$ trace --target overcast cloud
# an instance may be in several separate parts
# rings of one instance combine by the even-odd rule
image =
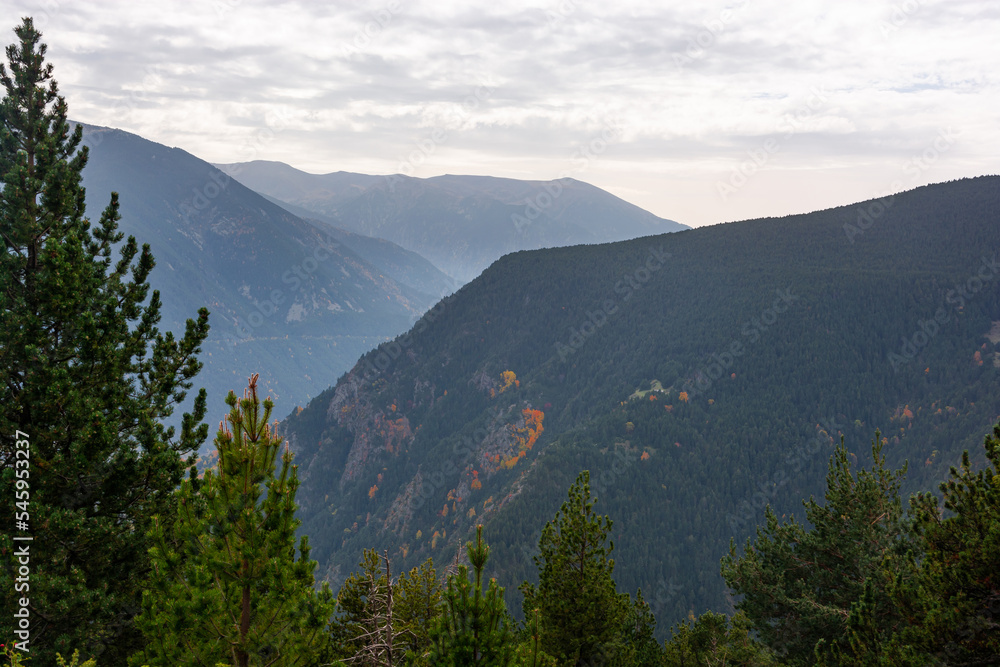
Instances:
[[[658,215],[694,226],[821,209],[927,183],[1000,172],[1000,86],[1000,4],[992,0],[809,1],[745,0],[706,3],[618,2],[599,5],[580,1],[471,3],[382,1],[341,3],[208,0],[200,2],[0,2],[5,45],[22,16],[35,16],[74,120],[125,129],[215,162],[275,159],[312,172],[479,174],[541,180],[568,175],[595,184]]]

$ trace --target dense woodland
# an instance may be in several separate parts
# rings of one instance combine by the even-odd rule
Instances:
[[[210,317],[204,308],[180,336],[158,330],[161,295],[149,290],[152,251],[118,232],[117,194],[95,223],[85,217],[81,172],[88,158],[79,127],[72,131],[38,32],[26,18],[0,72],[0,226],[5,249],[0,258],[0,495],[16,529],[0,535],[1,638],[9,664],[142,665],[983,665],[1000,664],[1000,429],[997,319],[1000,178],[980,178],[933,186],[852,207],[777,220],[751,221],[610,245],[515,253],[427,313],[408,334],[371,352],[333,387],[275,427],[273,402],[258,393],[258,375],[230,398],[208,455],[197,457],[222,406],[208,406],[202,390],[178,430],[162,425],[193,388]]]
[[[603,511],[616,518],[617,580],[623,592],[641,588],[667,625],[708,610],[733,609],[717,566],[733,536],[741,543],[763,522],[766,503],[780,516],[801,515],[801,499],[821,494],[824,472],[841,436],[859,463],[870,463],[869,443],[876,428],[884,434],[889,465],[910,464],[903,492],[933,490],[967,449],[978,466],[986,462],[978,443],[1000,414],[1000,382],[993,331],[1000,307],[993,262],[1000,243],[1000,179],[990,177],[929,186],[876,202],[787,218],[733,223],[603,246],[583,246],[510,254],[427,313],[408,334],[367,354],[349,374],[281,424],[302,468],[301,515],[323,578],[335,586],[354,569],[365,547],[386,548],[409,569],[429,558],[454,562],[480,522],[492,537],[500,581],[520,609],[519,583],[533,577],[540,516],[553,515],[579,471],[590,469]],[[542,433],[522,457],[518,434],[526,427],[525,410],[542,412]],[[844,229],[877,204],[884,213],[859,236],[849,237]],[[645,270],[658,261],[656,253],[670,254],[656,271]],[[507,371],[518,381],[503,391]]]

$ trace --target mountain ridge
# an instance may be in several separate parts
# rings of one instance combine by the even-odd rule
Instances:
[[[112,190],[120,193],[121,231],[148,242],[158,263],[151,275],[151,285],[163,293],[162,328],[182,332],[185,320],[203,305],[209,307],[211,331],[201,354],[206,367],[199,379],[210,391],[210,407],[220,405],[229,389],[237,388],[257,366],[274,369],[265,388],[284,402],[303,403],[327,386],[319,377],[339,372],[371,346],[406,329],[437,298],[396,282],[333,236],[257,194],[185,150],[163,146],[122,130],[85,125],[84,142],[91,154],[83,175],[92,219],[105,206]]]
[[[597,187],[568,177],[552,181],[527,181],[489,176],[442,175],[423,179],[399,174],[376,176],[340,172],[309,174],[283,163],[256,161],[217,165],[254,190],[294,206],[310,210],[332,224],[364,235],[386,238],[425,257],[448,274],[466,283],[503,254],[519,249],[622,240],[655,232],[683,230],[686,226],[659,217]]]
[[[536,576],[531,561],[539,531],[580,469],[590,469],[600,511],[615,520],[616,576],[622,591],[642,587],[663,629],[694,611],[726,608],[726,598],[717,565],[732,537],[742,541],[762,518],[765,501],[781,515],[795,512],[801,498],[821,492],[828,457],[842,434],[861,462],[877,427],[887,439],[890,464],[912,461],[908,489],[933,489],[964,448],[972,451],[1000,413],[999,349],[986,337],[1000,318],[996,250],[1000,248],[1000,177],[983,177],[930,186],[815,213],[731,223],[614,243],[514,252],[493,263],[482,275],[441,301],[419,327],[367,354],[332,387],[281,424],[300,464],[303,525],[326,578],[335,582],[353,568],[362,548],[388,549],[404,568],[429,557],[454,562],[475,523],[483,522],[497,555],[497,581],[509,590]],[[940,310],[946,310],[933,335],[925,332]],[[862,235],[847,236],[872,211]]]

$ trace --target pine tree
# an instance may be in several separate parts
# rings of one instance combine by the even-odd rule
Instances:
[[[381,556],[373,549],[364,549],[359,572],[352,573],[344,582],[337,595],[337,616],[331,624],[331,648],[329,658],[366,667],[401,664],[408,645],[412,645],[414,638],[408,627],[404,628],[398,620],[398,582],[392,582],[388,553]]]
[[[66,106],[45,58],[46,48],[29,17],[15,31],[18,41],[6,49],[9,66],[0,64],[4,98],[0,102],[0,234],[0,445],[0,496],[7,516],[14,516],[16,436],[30,445],[25,477],[19,467],[17,484],[26,483],[29,499],[19,532],[30,535],[30,593],[31,653],[40,664],[54,663],[56,650],[68,656],[78,647],[86,657],[99,656],[102,664],[121,664],[142,642],[133,621],[149,566],[147,534],[152,515],[168,513],[175,502],[173,491],[184,476],[185,461],[207,437],[207,426],[198,424],[204,416],[205,392],[200,392],[191,415],[184,415],[180,436],[160,424],[183,399],[201,365],[195,358],[208,331],[207,310],[201,309],[180,340],[158,331],[160,296],[146,282],[154,264],[148,245],[140,249],[132,236],[122,243],[116,193],[94,227],[85,216],[81,173],[88,159],[79,125],[71,131]],[[6,554],[0,580],[4,609],[12,609],[16,593],[12,580],[10,532],[0,535],[0,552]],[[0,616],[0,636],[13,637],[10,614]]]
[[[899,486],[906,469],[887,471],[879,432],[872,443],[873,467],[854,474],[843,439],[831,460],[824,506],[812,499],[804,503],[811,530],[792,519],[781,525],[769,506],[766,511],[766,527],[758,529],[755,542],[748,541],[743,556],[738,556],[733,543],[728,556],[723,559],[722,576],[734,592],[743,596],[737,607],[744,612],[765,645],[789,665],[815,665],[817,644],[829,664],[854,664],[847,622],[853,606],[865,600],[877,610],[878,626],[872,630],[880,637],[888,637],[900,620],[886,590],[893,574],[883,566],[907,550]]]
[[[655,636],[656,621],[651,609],[644,599],[641,590],[637,590],[635,601],[628,605],[619,635],[619,653],[621,661],[625,664],[637,667],[653,667],[661,664],[662,652]]]
[[[458,574],[448,577],[443,612],[433,633],[434,645],[429,663],[446,667],[460,667],[480,665],[487,667],[507,667],[513,664],[516,646],[503,596],[504,589],[491,579],[487,590],[483,590],[483,575],[490,550],[482,539],[483,525],[478,525],[475,545],[470,541],[465,548],[473,571],[473,580],[469,579],[468,567],[464,564],[459,567]]]
[[[360,566],[362,572],[352,574],[343,584],[337,598],[340,615],[331,625],[332,640],[336,643],[331,652],[331,657],[343,659],[343,663],[359,665],[363,667],[392,667],[403,664],[409,646],[414,642],[413,632],[399,619],[398,608],[399,586],[392,578],[390,561],[387,552],[380,557],[373,549],[364,551]]]
[[[671,637],[665,644],[663,662],[667,667],[681,667],[701,665],[728,665],[734,667],[770,667],[777,664],[768,650],[756,641],[752,635],[750,622],[739,612],[731,620],[722,614],[707,612],[695,620],[692,612],[690,619],[671,629]]]
[[[540,624],[540,611],[536,608],[526,620],[524,626],[521,630],[521,643],[517,650],[515,663],[520,667],[556,667],[559,663],[553,658],[545,654],[541,647]]]
[[[544,652],[555,657],[563,664],[582,665],[594,662],[609,662],[613,656],[616,637],[626,617],[628,596],[618,596],[613,578],[614,561],[610,557],[614,547],[607,538],[613,524],[607,516],[598,517],[593,510],[594,500],[590,497],[589,471],[583,471],[569,490],[569,498],[543,530],[539,543],[540,553],[534,559],[539,571],[538,588],[526,582],[521,587],[524,597],[523,607],[526,618],[530,618],[535,608],[539,608],[541,620],[541,642]]]
[[[944,508],[949,514],[946,518],[933,494],[920,494],[911,499],[917,557],[911,563],[912,577],[900,577],[894,599],[909,623],[893,641],[894,654],[907,657],[910,664],[919,664],[914,654],[917,650],[927,664],[974,665],[1000,664],[1000,427],[999,423],[985,439],[984,445],[990,466],[977,472],[972,471],[968,452],[964,452],[960,468],[952,468],[949,480],[940,485]],[[867,619],[874,615],[858,613],[859,617]]]
[[[240,401],[231,391],[226,402],[232,408],[216,437],[218,470],[207,470],[201,480],[193,473],[178,489],[179,509],[173,517],[160,517],[151,535],[155,545],[151,552],[155,570],[150,589],[143,595],[143,611],[137,622],[149,641],[145,651],[134,656],[129,664],[168,667],[187,665],[213,667],[222,661],[238,667],[273,665],[307,665],[326,647],[327,627],[334,610],[333,596],[325,584],[318,592],[313,588],[316,563],[309,559],[308,539],[302,536],[295,559],[297,473],[286,445],[279,474],[275,464],[283,442],[268,423],[274,403],[268,397],[261,407],[254,374]]]
[[[400,626],[409,633],[407,652],[417,664],[425,664],[418,660],[418,656],[423,656],[429,652],[432,644],[430,631],[442,613],[442,586],[438,580],[432,559],[428,559],[421,567],[415,567],[407,574],[400,577],[398,584],[399,597],[395,610]]]

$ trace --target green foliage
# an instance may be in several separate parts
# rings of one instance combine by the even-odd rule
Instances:
[[[9,646],[3,645],[3,656],[5,659],[5,664],[11,667],[21,667],[25,664],[25,660],[31,658],[26,658],[23,653]]]
[[[600,517],[593,511],[594,501],[591,497],[589,471],[583,471],[569,490],[569,498],[556,515],[543,529],[539,543],[540,554],[534,558],[539,571],[539,584],[537,588],[526,581],[523,585],[525,617],[537,607],[541,618],[541,644],[544,651],[567,664],[582,665],[598,659],[606,660],[624,620],[626,606],[616,590],[613,578],[614,561],[610,557],[615,545],[607,540],[612,524],[608,516]]]
[[[782,524],[768,507],[766,527],[757,531],[756,541],[748,541],[743,556],[737,556],[735,542],[723,560],[722,573],[728,585],[742,598],[736,606],[744,613],[764,644],[788,665],[814,665],[817,643],[832,664],[854,665],[846,621],[854,604],[861,599],[874,610],[878,623],[867,632],[886,637],[897,622],[896,609],[885,590],[892,573],[882,567],[907,549],[898,485],[906,470],[889,471],[885,466],[880,433],[876,432],[872,447],[873,468],[853,474],[849,454],[842,441],[830,463],[824,506],[812,499],[804,503],[810,530],[792,519]]]
[[[751,625],[745,615],[738,613],[731,619],[722,614],[707,612],[698,618],[683,622],[671,630],[671,636],[664,646],[664,666],[669,667],[682,667],[700,665],[730,665],[734,667],[768,667],[777,665],[769,651],[754,639],[751,630]]]
[[[918,575],[915,579],[917,616],[934,655],[953,663],[971,664],[989,659],[996,660],[1000,652],[1000,424],[983,441],[987,458],[991,466],[973,473],[968,452],[964,453],[960,469],[951,469],[951,479],[941,484],[945,510],[951,515],[944,519],[935,498],[928,494],[919,495],[911,502],[916,516],[915,531],[922,558]]]
[[[537,608],[527,615],[527,620],[521,634],[521,642],[517,649],[515,663],[521,667],[557,667],[558,661],[554,658],[544,653],[541,647],[540,624],[539,619],[540,613]]]
[[[885,664],[947,664],[961,665],[994,664],[1000,654],[1000,496],[1000,427],[999,423],[985,439],[984,447],[989,465],[977,472],[973,471],[968,451],[963,454],[961,467],[951,469],[950,479],[940,485],[944,509],[934,495],[923,493],[910,499],[914,548],[901,573],[891,584],[892,598],[905,622],[884,648],[873,640],[864,645],[872,665],[879,656]],[[865,601],[852,614],[852,622],[861,629],[870,625],[879,612]]]
[[[67,663],[61,655],[57,654],[56,658],[58,667],[96,667],[97,664],[95,660],[91,659],[84,662],[79,662],[79,651],[74,651],[70,661]]]
[[[407,632],[408,638],[407,652],[412,656],[423,656],[428,653],[432,644],[431,629],[437,622],[442,613],[442,589],[432,559],[428,559],[425,563],[400,577],[397,588],[399,595],[394,610],[402,629]]]
[[[206,471],[202,480],[193,474],[178,489],[179,511],[172,517],[160,517],[150,535],[155,545],[151,552],[155,570],[150,589],[143,595],[143,610],[138,623],[149,642],[144,653],[134,655],[130,664],[157,666],[193,665],[210,666],[226,660],[236,667],[272,665],[309,665],[325,646],[328,622],[334,610],[333,598],[326,584],[318,591],[313,588],[315,561],[310,560],[307,538],[301,538],[295,560],[295,495],[299,484],[291,453],[286,448],[279,474],[274,474],[282,440],[268,424],[273,405],[269,397],[261,404],[253,375],[241,401],[231,391],[227,401],[231,409],[216,436],[218,469]]]
[[[155,264],[149,248],[118,232],[118,199],[115,193],[95,226],[85,216],[81,174],[88,157],[79,126],[71,131],[65,102],[45,61],[46,48],[29,17],[15,31],[18,41],[6,49],[9,66],[0,65],[4,96],[0,104],[0,236],[0,488],[5,517],[15,515],[15,431],[24,432],[31,445],[27,479],[30,496],[28,533],[32,535],[30,594],[32,654],[40,663],[55,663],[57,652],[79,647],[85,656],[99,656],[104,664],[123,664],[128,654],[141,646],[142,639],[133,622],[150,564],[146,534],[154,515],[172,512],[173,490],[183,477],[185,461],[206,438],[204,393],[200,392],[192,414],[184,416],[180,436],[161,425],[183,399],[201,365],[196,356],[209,330],[205,308],[180,339],[158,330],[160,294],[149,295],[148,277]],[[6,563],[0,574],[2,608],[11,610],[15,593],[12,569]],[[10,554],[13,547],[9,530],[0,535],[0,553]],[[10,614],[0,618],[0,636],[13,637]]]
[[[474,572],[472,582],[466,565],[459,566],[457,575],[448,577],[443,614],[438,618],[432,635],[434,643],[430,658],[430,664],[452,667],[480,665],[491,667],[507,667],[514,664],[515,643],[503,597],[503,591],[492,578],[487,590],[483,590],[483,574],[490,550],[482,538],[483,526],[477,526],[476,543],[468,542],[466,552]]]
[[[644,599],[641,590],[637,590],[635,601],[628,607],[618,634],[619,654],[619,661],[625,665],[633,665],[637,667],[653,667],[661,664],[662,656],[662,651],[654,635],[656,626],[656,621],[651,609]]]
[[[96,662],[93,658],[80,663],[79,651],[74,651],[69,662],[64,659],[61,654],[56,653],[55,658],[57,667],[98,667]],[[4,645],[2,655],[7,660],[6,664],[10,667],[23,667],[30,658],[26,657],[19,651]]]

